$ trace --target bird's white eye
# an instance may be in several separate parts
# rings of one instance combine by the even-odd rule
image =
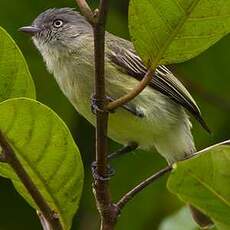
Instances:
[[[63,20],[59,19],[58,19],[53,22],[53,26],[56,28],[60,28],[63,24],[64,23]]]

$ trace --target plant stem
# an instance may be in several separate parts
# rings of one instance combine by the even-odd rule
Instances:
[[[7,163],[11,166],[17,175],[20,180],[23,184],[29,193],[40,210],[40,211],[44,217],[51,227],[52,230],[61,230],[63,229],[61,224],[59,220],[54,212],[49,206],[36,186],[28,174],[23,167],[21,163],[18,159],[13,149],[1,131],[0,132],[0,144],[2,148],[5,161]]]
[[[116,206],[120,209],[118,210],[122,210],[123,207],[124,209],[124,206],[140,192],[146,187],[168,172],[170,172],[172,170],[172,166],[170,165],[165,168],[159,171],[153,175],[143,181],[127,193],[116,203]]]
[[[101,0],[100,2],[99,9],[96,22],[93,27],[94,33],[95,59],[95,99],[97,102],[97,106],[104,112],[98,111],[96,113],[96,160],[97,172],[101,177],[106,177],[108,169],[107,166],[107,138],[108,116],[108,112],[106,112],[105,107],[107,103],[105,92],[105,81],[104,77],[105,71],[104,65],[105,67],[105,27],[108,9],[108,0]],[[113,206],[109,189],[108,181],[97,179],[95,181],[95,192],[97,203],[98,209],[101,216],[101,230],[108,230],[113,229],[116,222],[117,217],[116,210],[115,206]]]
[[[96,165],[97,173],[101,178],[106,178],[108,169],[107,164],[107,137],[108,117],[108,113],[105,109],[106,104],[107,106],[107,101],[105,93],[105,78],[104,80],[105,66],[105,27],[108,9],[108,0],[100,0],[99,10],[95,10],[94,20],[91,24],[93,28],[94,34],[94,43],[95,65],[95,95],[94,97],[96,105],[99,108],[96,111]],[[95,178],[94,189],[95,196],[97,201],[97,207],[100,214],[101,220],[101,230],[109,230],[113,229],[116,222],[117,216],[117,211],[116,207],[112,203],[112,201],[107,180],[102,180],[99,178]],[[78,5],[81,11],[88,21],[92,21],[92,11],[87,9],[89,8],[86,2],[77,0]]]

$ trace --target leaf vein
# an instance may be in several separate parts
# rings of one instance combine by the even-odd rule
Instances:
[[[193,2],[187,11],[185,17],[183,17],[174,30],[170,35],[169,37],[164,44],[160,50],[157,56],[156,55],[155,63],[152,65],[153,67],[158,65],[165,51],[168,47],[174,38],[175,38],[179,31],[184,25],[188,19],[188,18],[192,12],[195,7],[197,6],[200,1],[201,0],[194,0]]]
[[[229,202],[225,199],[216,191],[212,188],[206,183],[203,181],[198,177],[190,172],[187,173],[196,180],[202,185],[209,191],[215,195],[225,204],[229,207],[230,207],[230,202]]]

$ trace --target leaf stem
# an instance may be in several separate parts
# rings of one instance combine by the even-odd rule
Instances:
[[[143,181],[131,190],[124,195],[116,204],[119,210],[122,210],[127,203],[132,199],[140,192],[149,185],[161,177],[168,172],[170,172],[172,170],[172,166],[170,165],[168,166],[154,174],[148,178]]]
[[[8,163],[13,169],[18,177],[25,187],[26,189],[29,193],[40,210],[40,211],[44,217],[51,227],[52,230],[61,230],[63,229],[58,217],[45,200],[40,192],[26,171],[17,157],[13,149],[4,135],[0,130],[0,144],[3,151],[3,153],[2,153],[6,163]]]

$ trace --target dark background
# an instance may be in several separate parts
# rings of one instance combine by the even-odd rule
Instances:
[[[80,149],[83,159],[85,167],[85,184],[81,202],[80,209],[74,219],[74,224],[72,229],[90,230],[98,229],[98,219],[93,196],[91,190],[91,185],[92,179],[90,173],[90,164],[93,160],[93,152],[94,130],[90,124],[81,117],[75,111],[59,90],[52,76],[49,75],[38,52],[33,46],[31,40],[23,34],[16,31],[19,27],[30,24],[39,13],[50,7],[76,7],[74,0],[38,0],[34,1],[30,0],[10,0],[12,1],[0,0],[0,25],[8,31],[20,47],[25,56],[35,82],[37,93],[37,99],[43,103],[49,106],[59,114],[69,127]],[[230,110],[230,62],[230,37],[227,36],[215,45],[201,55],[188,62],[176,65],[177,77],[185,84],[200,106],[202,112],[213,133],[209,135],[193,120],[194,127],[193,132],[197,147],[199,149],[229,138],[230,126],[230,118],[229,114]],[[117,229],[123,230],[126,229],[138,230],[147,229],[156,229],[163,218],[171,213],[183,205],[176,197],[168,192],[166,188],[166,176],[141,193],[124,209],[118,222]],[[111,187],[114,199],[117,200],[121,194],[125,192],[142,179],[150,175],[159,168],[163,167],[166,163],[158,154],[136,151],[136,152],[116,160],[112,164],[117,171],[116,175],[111,182]],[[17,194],[9,181],[4,179],[0,178],[0,230],[34,230],[41,229],[34,210],[30,208],[24,200]],[[128,0],[111,0],[107,30],[122,37],[129,39],[127,22]],[[119,145],[110,141],[110,150],[120,147]]]

